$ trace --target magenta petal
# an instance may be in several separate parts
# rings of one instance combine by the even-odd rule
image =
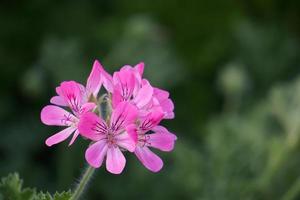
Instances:
[[[135,124],[131,124],[131,125],[126,126],[126,131],[132,140],[136,143],[138,142],[138,137],[137,128]]]
[[[89,146],[85,153],[85,157],[87,161],[89,164],[90,165],[95,168],[99,168],[102,164],[105,156],[107,152],[107,145],[106,140],[101,140]]]
[[[83,114],[90,111],[92,111],[98,106],[94,103],[90,102],[83,104],[81,108],[81,114]]]
[[[163,166],[163,162],[160,157],[159,157],[155,154],[147,147],[138,147],[137,145],[135,152],[135,154],[137,157],[146,168],[153,172],[157,172],[160,171]]]
[[[73,123],[74,119],[76,119],[74,115],[73,115],[67,111],[59,107],[51,105],[48,105],[43,108],[41,112],[41,120],[44,124],[48,125],[67,126],[71,125]]]
[[[95,60],[93,66],[92,70],[89,76],[87,81],[86,88],[88,96],[92,94],[95,96],[93,97],[97,97],[99,91],[101,86],[101,71],[102,67],[99,61]]]
[[[118,104],[123,101],[123,98],[120,92],[120,90],[119,90],[116,88],[115,88],[112,95],[112,104],[113,108],[117,107]]]
[[[47,146],[51,146],[55,144],[59,143],[67,139],[76,129],[77,128],[72,127],[68,127],[70,128],[67,128],[54,135],[53,135],[46,140],[46,144]]]
[[[83,102],[83,96],[82,86],[74,81],[64,81],[66,82],[62,82],[59,88],[58,92],[59,92],[61,97],[63,98],[65,102],[67,102],[69,106],[72,110],[73,112],[78,113],[80,110],[81,106]]]
[[[167,99],[169,96],[169,92],[166,91],[158,88],[154,88],[154,96],[160,101]]]
[[[101,81],[104,87],[108,92],[112,93],[114,88],[112,76],[107,72],[106,72],[98,60],[99,64],[99,65],[101,73]]]
[[[72,138],[70,142],[69,141],[69,146],[71,146],[77,138],[79,135],[79,133],[78,128],[74,133]]]
[[[120,174],[123,170],[125,166],[126,162],[126,160],[123,154],[119,148],[120,147],[115,147],[113,146],[108,148],[107,152],[106,169],[110,172],[114,174]]]
[[[133,100],[138,108],[141,108],[146,105],[151,101],[153,94],[153,89],[151,85],[150,84],[147,84],[143,85],[141,89],[138,91],[137,95]]]
[[[154,107],[151,112],[144,117],[140,117],[141,122],[140,127],[140,129],[146,131],[144,130],[149,130],[158,125],[163,118],[164,116],[163,109],[162,111],[161,107]]]
[[[144,63],[142,62],[134,66],[134,67],[138,72],[140,75],[141,77],[143,75],[144,69]]]
[[[147,136],[149,136],[148,142],[150,143],[150,146],[161,150],[164,151],[169,151],[173,150],[175,142],[177,138],[174,134],[170,133],[167,129],[161,126],[157,126],[152,129],[155,133],[151,134],[147,134]]]
[[[58,96],[55,96],[51,98],[50,102],[53,104],[60,106],[68,106],[68,105],[64,100],[62,97]]]
[[[173,119],[175,115],[174,114],[173,109],[174,111],[174,105],[171,99],[167,99],[165,100],[160,103],[160,105],[162,108],[165,114],[164,118],[167,119]]]
[[[134,152],[136,145],[136,143],[130,136],[127,132],[123,132],[123,133],[118,135],[114,138],[116,138],[117,145],[125,149],[126,149],[131,152]]]
[[[89,112],[87,113],[85,113],[80,117],[78,125],[78,128],[81,135],[92,140],[97,141],[105,137],[105,135],[107,132],[107,126],[104,120],[100,119],[95,113]]]
[[[120,103],[119,103],[115,109],[116,110],[113,110],[111,118],[111,128],[113,131],[117,131],[124,128],[128,125],[133,123],[136,119],[137,115],[137,108],[129,103],[127,102],[122,102]]]
[[[119,72],[115,72],[113,76],[113,80],[116,88],[117,86],[118,90],[120,90],[122,95],[124,99],[129,99],[129,97],[131,97],[136,87],[138,87],[138,83],[135,77],[134,71],[126,68],[122,68]]]

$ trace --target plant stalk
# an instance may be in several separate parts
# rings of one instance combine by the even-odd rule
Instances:
[[[70,200],[79,200],[82,195],[84,192],[86,188],[88,183],[92,176],[95,171],[95,168],[94,168],[90,166],[88,166],[81,178],[78,185],[77,186]]]

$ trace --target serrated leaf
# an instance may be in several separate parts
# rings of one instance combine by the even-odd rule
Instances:
[[[72,194],[71,191],[66,191],[68,192],[62,192],[60,193],[56,192],[53,196],[49,193],[48,192],[46,193],[41,192],[36,196],[34,200],[68,200],[70,199]]]
[[[72,195],[71,191],[66,191],[68,192],[57,193],[57,191],[54,195],[54,196],[53,200],[69,200],[70,199]]]
[[[35,195],[35,189],[28,188],[24,189],[22,189],[23,181],[20,179],[18,174],[16,173],[12,174],[10,174],[6,177],[1,179],[0,188],[0,200],[33,200]]]

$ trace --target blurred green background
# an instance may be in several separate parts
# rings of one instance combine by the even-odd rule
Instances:
[[[82,1],[29,0],[25,1],[1,0],[0,5],[0,126],[0,177],[16,170],[25,181],[25,185],[52,192],[66,190],[76,182],[85,166],[84,151],[88,144],[79,140],[70,148],[65,142],[48,149],[44,143],[45,139],[60,128],[48,127],[40,122],[39,115],[42,108],[55,93],[55,88],[62,80],[76,80],[84,83],[95,58],[99,59],[108,71],[112,72],[125,64],[135,64],[143,60],[146,65],[145,76],[156,86],[169,90],[174,101],[176,119],[162,122],[179,137],[173,153],[159,153],[166,163],[161,172],[154,174],[145,169],[133,155],[128,155],[128,162],[125,170],[121,176],[110,175],[103,167],[98,170],[84,198],[90,200],[140,199],[147,200],[187,199],[196,200],[300,200],[300,28],[300,1],[296,0],[196,0],[176,1],[172,0],[132,1],[111,0],[95,1],[90,0]]]

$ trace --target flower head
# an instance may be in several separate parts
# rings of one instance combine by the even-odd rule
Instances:
[[[144,63],[140,63],[133,67],[128,65],[123,66],[120,70],[111,75],[105,71],[101,64],[96,60],[94,63],[93,68],[87,80],[86,87],[74,81],[64,81],[56,89],[57,96],[52,97],[50,101],[53,105],[48,105],[44,107],[41,113],[41,119],[43,123],[47,125],[63,126],[66,128],[46,139],[46,145],[51,146],[61,142],[73,135],[69,145],[73,143],[79,135],[92,141],[85,153],[85,157],[87,161],[92,167],[96,168],[100,167],[106,158],[106,167],[109,172],[116,174],[120,174],[124,169],[126,162],[123,152],[128,151],[134,153],[144,166],[148,169],[154,172],[158,172],[163,166],[162,159],[149,149],[154,148],[164,151],[172,151],[177,137],[159,124],[164,119],[170,119],[174,118],[174,105],[167,91],[151,86],[148,80],[143,78],[144,67]],[[107,99],[106,116],[102,118],[101,116],[103,109],[102,102],[104,98],[98,97],[101,86],[105,88],[108,94],[103,94]]]

